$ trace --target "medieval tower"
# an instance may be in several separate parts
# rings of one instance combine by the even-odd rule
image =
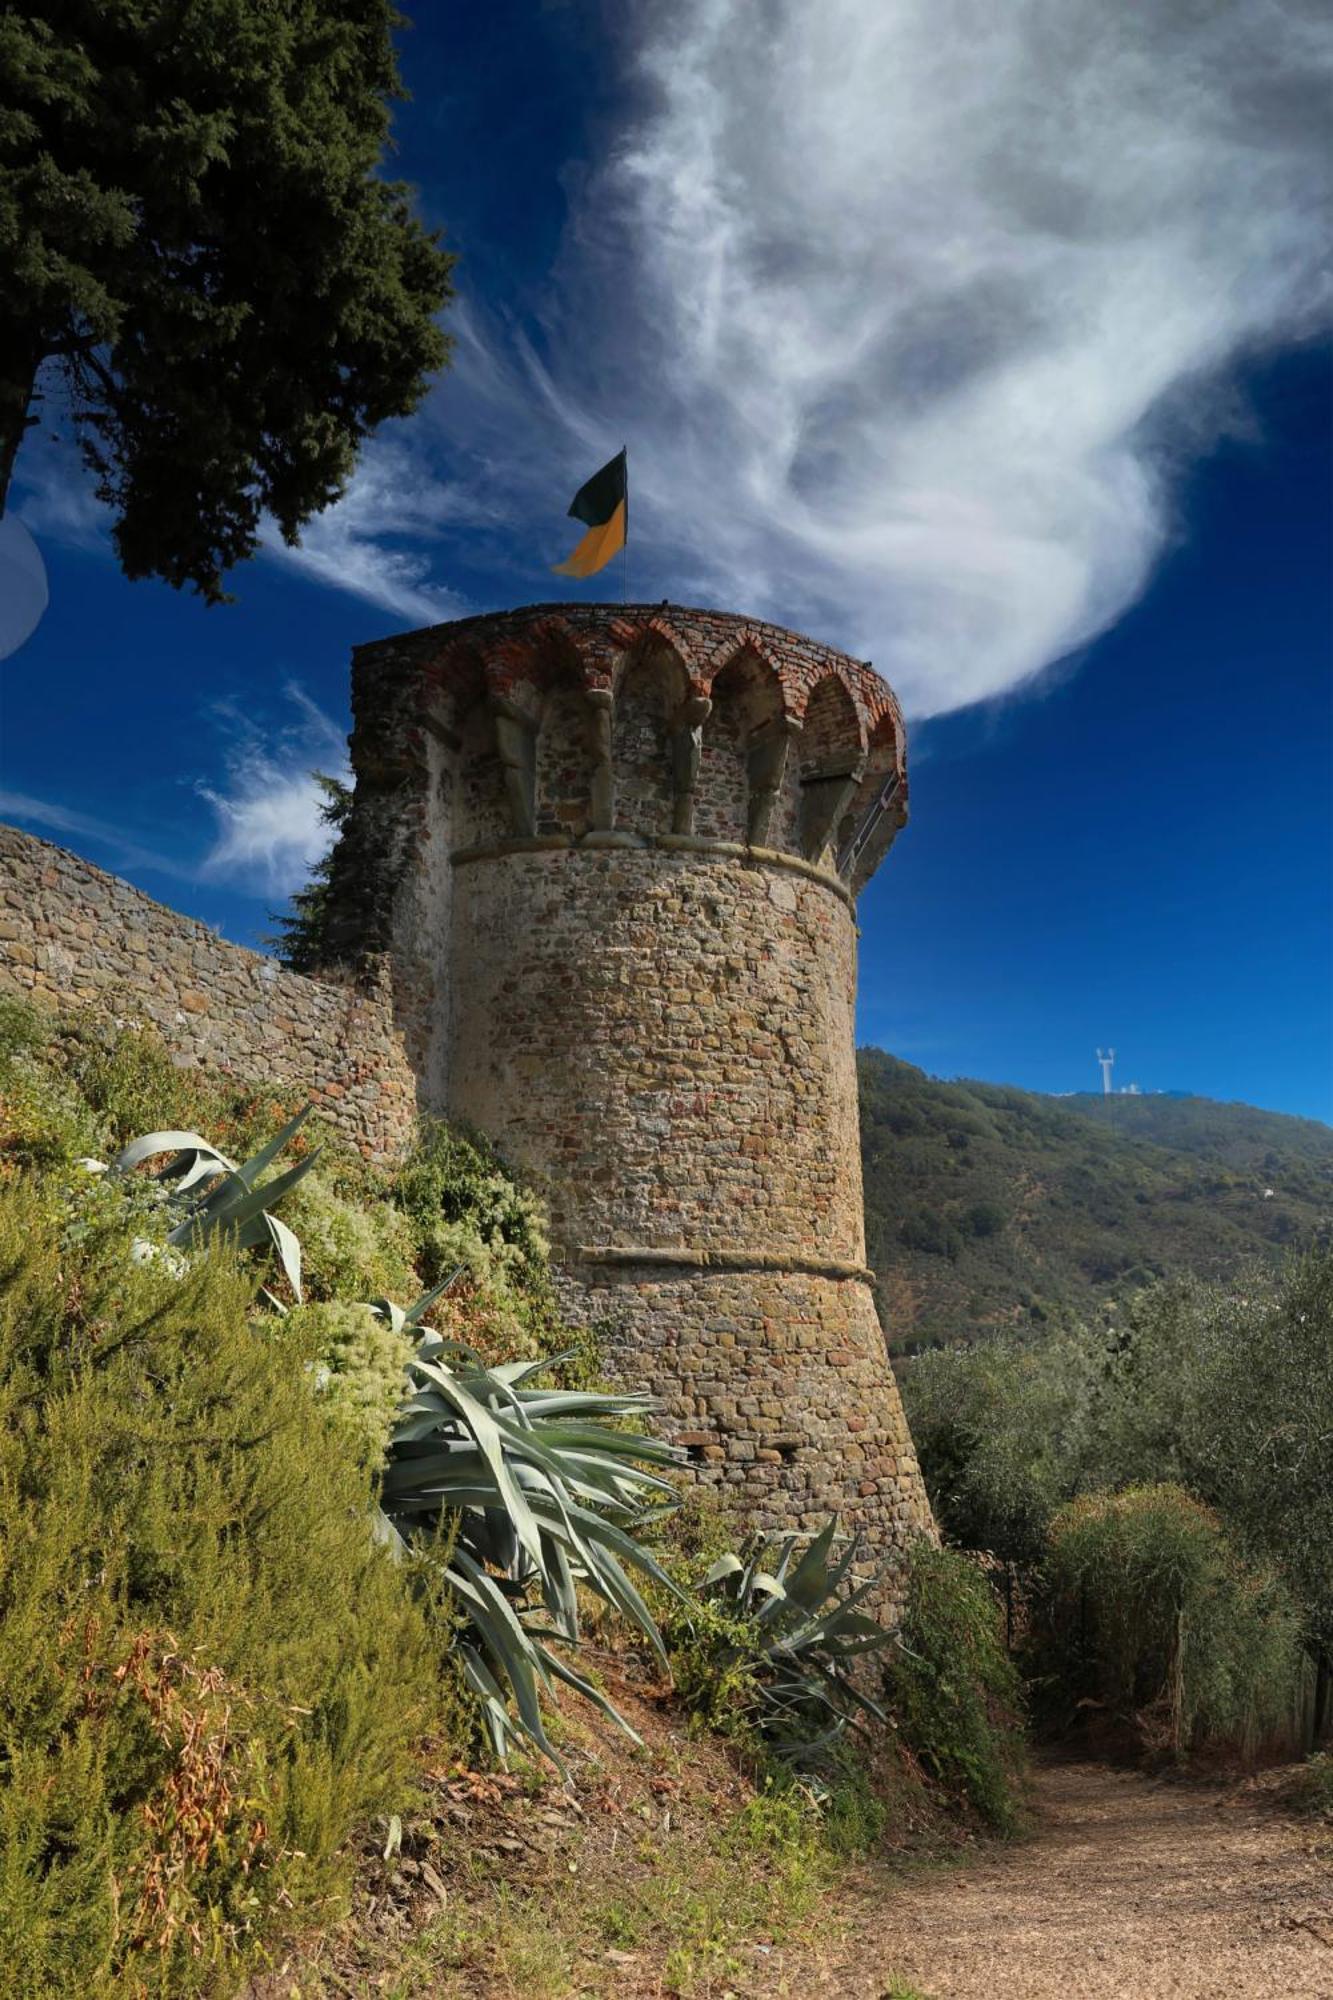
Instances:
[[[866,1270],[854,1052],[855,898],[905,818],[904,728],[892,690],[866,665],[777,627],[686,609],[565,604],[468,619],[358,649],[353,676],[355,801],[334,859],[330,896],[337,956],[386,953],[424,1107],[476,1126],[542,1187],[573,1309],[603,1324],[608,1367],[664,1399],[664,1427],[747,1521],[808,1530],[834,1512],[882,1549],[930,1521]]]

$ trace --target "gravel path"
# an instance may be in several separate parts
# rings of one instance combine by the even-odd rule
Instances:
[[[1327,1837],[1281,1815],[1263,1784],[1227,1789],[1157,1780],[1096,1765],[1048,1765],[1037,1778],[1038,1831],[1030,1842],[988,1854],[974,1865],[934,1872],[865,1893],[845,1940],[814,1990],[873,2000],[891,1994],[894,1978],[940,2000],[1168,2000],[1333,2000],[1333,1873]]]

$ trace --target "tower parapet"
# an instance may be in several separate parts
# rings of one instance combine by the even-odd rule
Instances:
[[[748,1519],[773,1527],[811,1527],[833,1510],[884,1544],[930,1521],[875,1311],[865,1259],[854,1056],[855,897],[906,817],[904,730],[893,692],[867,665],[767,623],[674,607],[557,605],[470,619],[357,649],[354,673],[356,799],[332,869],[333,944],[342,958],[388,950],[424,1107],[476,1125],[543,1186],[575,1307],[607,1324],[609,1366],[664,1398],[668,1429]]]

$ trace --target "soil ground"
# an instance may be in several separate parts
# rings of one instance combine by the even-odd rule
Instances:
[[[1165,2000],[1333,2000],[1333,1868],[1328,1835],[1287,1817],[1278,1802],[1278,1773],[1236,1787],[1185,1783],[1087,1764],[1046,1764],[1037,1772],[1034,1835],[1025,1843],[982,1850],[976,1861],[912,1878],[863,1876],[856,1888],[847,1939],[807,1991],[879,1999],[899,1983],[937,2000]]]
[[[969,1840],[905,1798],[889,1819],[897,1853],[809,1876],[732,1837],[754,1795],[717,1739],[687,1740],[671,1703],[630,1661],[599,1656],[610,1691],[644,1738],[637,1751],[619,1731],[569,1704],[562,1746],[574,1785],[570,1792],[533,1771],[507,1776],[439,1770],[390,1863],[367,1852],[354,1913],[251,1986],[248,2000],[557,2000],[590,1995],[626,2000],[1050,2000],[1333,2000],[1333,1834],[1325,1822],[1297,1819],[1282,1803],[1287,1771],[1236,1782],[1189,1782],[1088,1763],[1042,1761],[1034,1773],[1031,1834],[1010,1844]]]

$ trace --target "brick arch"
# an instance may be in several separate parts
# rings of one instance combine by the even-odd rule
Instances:
[[[623,659],[657,642],[675,656],[689,682],[696,678],[696,666],[693,649],[670,620],[659,613],[646,619],[618,618],[612,621],[609,634]]]
[[[805,702],[799,748],[800,800],[799,838],[802,851],[809,860],[824,861],[845,833],[852,803],[866,767],[867,751],[865,727],[852,693],[842,676],[833,670],[817,681]]]
[[[648,834],[670,833],[674,824],[673,740],[689,690],[689,673],[679,651],[664,636],[649,630],[638,635],[617,665],[612,722],[612,752],[616,791],[616,823],[620,828]]]
[[[788,722],[785,691],[779,671],[769,656],[748,641],[735,649],[722,664],[714,663],[708,684],[711,707],[702,728],[699,763],[694,790],[693,830],[706,837],[741,842],[754,838],[766,845],[771,831],[771,804],[782,779],[778,756],[785,756]],[[763,792],[763,828],[757,825],[756,800]]]
[[[700,662],[697,677],[702,688],[710,693],[717,678],[724,673],[742,656],[750,656],[767,668],[775,678],[782,692],[784,710],[794,716],[798,711],[798,687],[787,662],[779,658],[756,630],[749,626],[745,626],[729,635]]]

